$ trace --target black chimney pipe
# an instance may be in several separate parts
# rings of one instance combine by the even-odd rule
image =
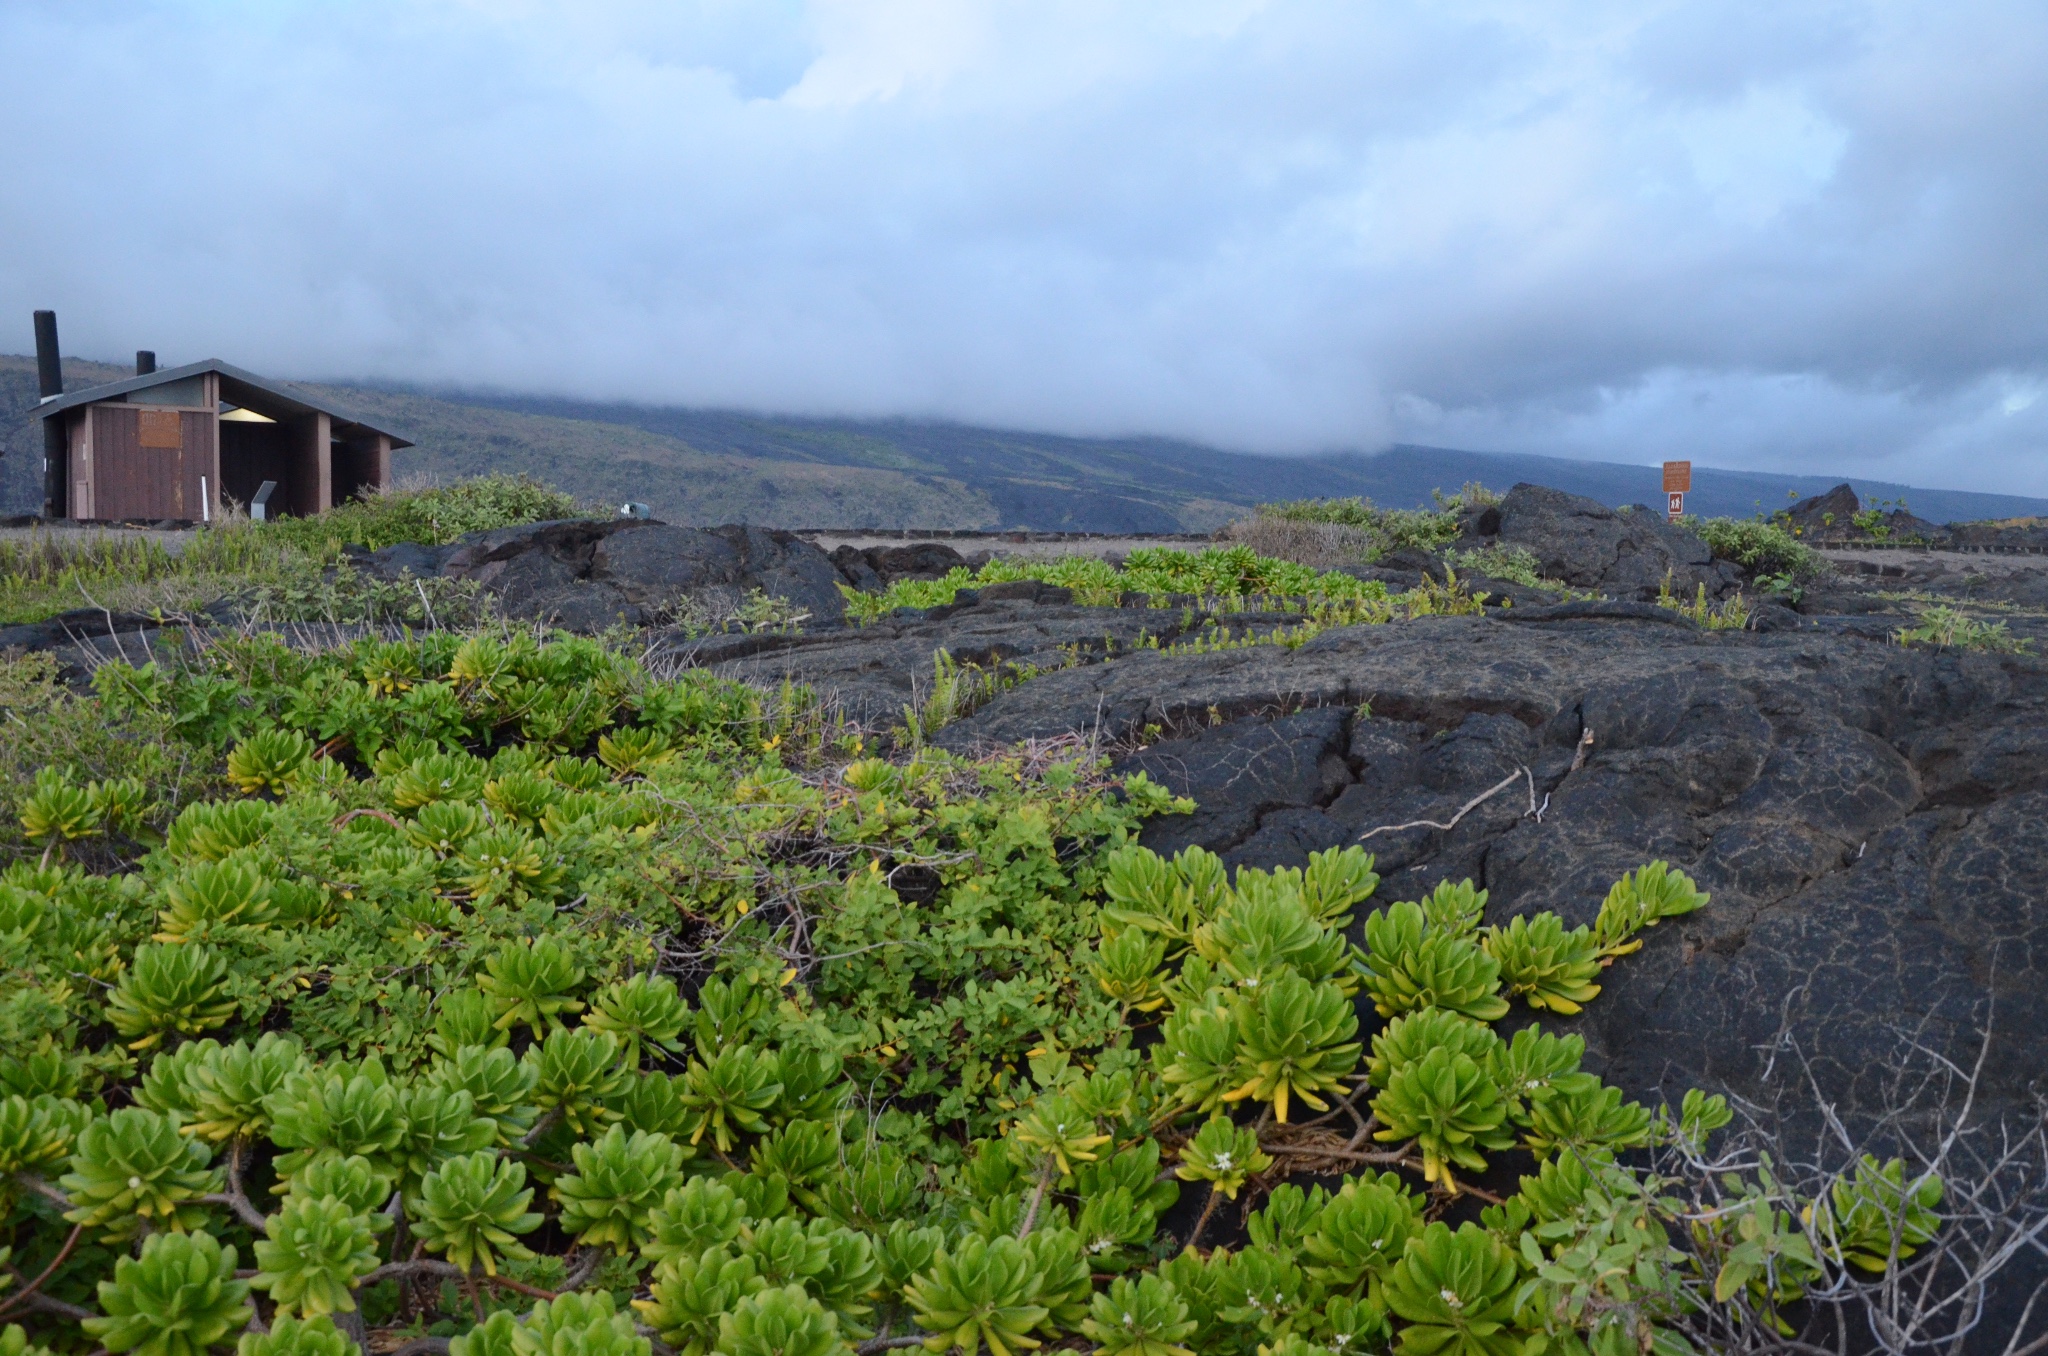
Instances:
[[[66,512],[66,491],[69,471],[68,442],[63,418],[43,419],[45,486],[43,516],[47,519],[63,518]],[[39,393],[45,399],[64,393],[55,312],[40,309],[33,314],[38,364]]]
[[[156,353],[149,350],[137,350],[135,358],[135,375],[139,376],[154,373],[157,369]]]
[[[38,310],[33,313],[38,366],[39,395],[44,398],[63,394],[63,383],[55,312],[50,310]]]

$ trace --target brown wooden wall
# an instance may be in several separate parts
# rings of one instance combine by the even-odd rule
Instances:
[[[207,491],[214,494],[214,417],[203,410],[156,409],[109,402],[90,407],[91,505],[71,507],[73,515],[104,519],[201,519],[208,516],[202,505],[202,478]]]

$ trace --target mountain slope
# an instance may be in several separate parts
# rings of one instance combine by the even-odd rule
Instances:
[[[449,478],[494,470],[527,472],[595,502],[643,501],[671,521],[709,523],[745,520],[794,527],[883,526],[1153,532],[1211,531],[1262,500],[1361,494],[1392,508],[1428,504],[1431,491],[1475,480],[1499,488],[1528,479],[1614,504],[1663,502],[1657,467],[1411,446],[1371,454],[1265,457],[1152,438],[1089,439],[906,420],[826,420],[526,397],[307,383],[307,389],[404,432],[419,445],[398,455],[398,473]],[[1764,474],[1696,468],[1688,509],[1704,515],[1746,516],[1849,480],[1865,501],[1905,499],[1925,519],[1948,521],[2048,513],[2048,499],[1914,488],[1857,477]],[[28,416],[35,403],[33,359],[0,356],[0,429],[13,430],[0,474],[0,509],[31,512],[41,503],[40,446]],[[129,369],[69,360],[69,388],[126,375]]]

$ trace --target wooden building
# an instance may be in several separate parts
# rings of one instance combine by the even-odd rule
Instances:
[[[413,444],[342,409],[218,360],[209,359],[44,398],[35,415],[44,421],[47,467],[45,516],[85,520],[212,520],[227,499],[249,505],[266,480],[277,484],[267,506],[269,515],[311,515],[345,502],[366,488],[390,486],[392,451]],[[154,368],[150,355],[138,355],[138,368]]]

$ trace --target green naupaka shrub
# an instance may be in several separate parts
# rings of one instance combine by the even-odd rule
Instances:
[[[1141,777],[1114,786],[1095,763],[1015,753],[971,763],[927,750],[902,763],[858,758],[819,714],[698,675],[666,683],[589,642],[484,635],[356,644],[313,656],[250,640],[187,669],[102,670],[100,701],[164,729],[217,770],[219,797],[188,802],[59,766],[40,783],[27,854],[0,873],[0,961],[9,1044],[0,1053],[0,1196],[9,1266],[44,1280],[15,1347],[89,1334],[111,1350],[347,1356],[360,1329],[451,1334],[456,1356],[565,1351],[840,1355],[877,1336],[970,1356],[1082,1341],[1134,1356],[1383,1350],[1492,1353],[1640,1349],[1692,1294],[1775,1309],[1832,1268],[1884,1269],[1935,1235],[1941,1183],[1871,1160],[1818,1202],[1755,1204],[1693,1225],[1691,1254],[1673,1249],[1658,1186],[1619,1157],[1644,1143],[1702,1143],[1728,1116],[1711,1098],[1657,1118],[1580,1068],[1584,1043],[1533,1028],[1495,1033],[1511,1004],[1571,1013],[1654,924],[1707,903],[1686,877],[1656,862],[1623,878],[1587,928],[1541,914],[1486,926],[1487,893],[1460,882],[1359,915],[1380,884],[1362,849],[1314,854],[1302,869],[1230,871],[1205,851],[1164,859],[1131,843],[1140,820],[1178,804]],[[1456,1230],[1434,1217],[1506,1148],[1534,1156],[1519,1191]],[[1203,1244],[1228,1201],[1244,1225],[1236,1247]],[[1184,1190],[1201,1196],[1195,1224],[1162,1230]],[[114,830],[136,858],[78,852]],[[1350,1173],[1308,1190],[1285,1176]],[[268,1332],[237,1335],[260,1305]]]

